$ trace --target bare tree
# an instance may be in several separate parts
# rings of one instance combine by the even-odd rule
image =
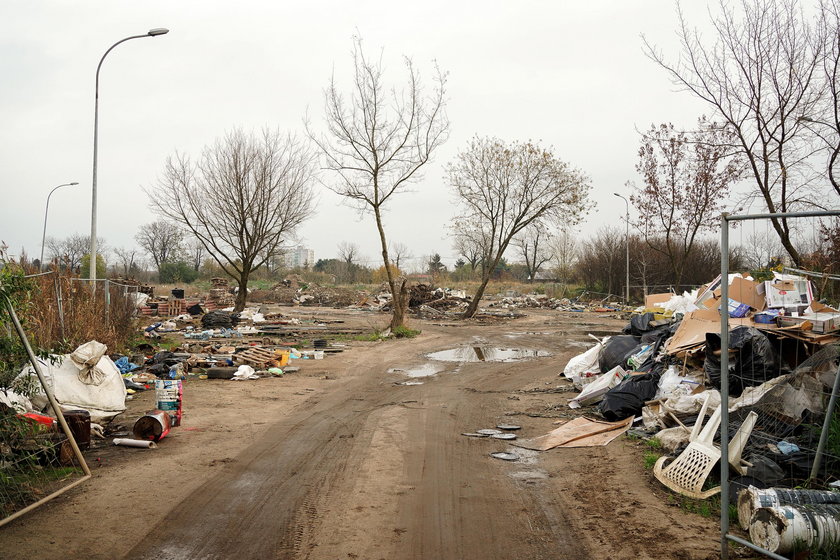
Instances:
[[[483,264],[487,251],[486,247],[487,243],[483,236],[483,232],[477,223],[474,224],[464,220],[454,220],[450,228],[453,233],[453,247],[459,255],[463,257],[470,266],[472,272],[477,271],[479,266]]]
[[[158,271],[164,263],[172,262],[181,256],[185,234],[184,230],[175,222],[168,220],[159,220],[142,226],[135,236],[135,240],[153,261]]]
[[[836,194],[840,196],[840,0],[824,0],[821,2],[820,19],[822,27],[822,35],[826,40],[822,65],[823,85],[827,94],[817,116],[802,115],[799,120],[814,133],[827,157],[827,177]]]
[[[379,237],[383,261],[392,298],[391,328],[404,325],[408,301],[407,279],[394,277],[382,215],[383,209],[394,194],[404,191],[411,182],[420,179],[419,171],[430,159],[433,153],[448,138],[449,122],[444,110],[446,77],[435,64],[434,86],[430,95],[426,96],[419,74],[410,58],[406,58],[407,84],[403,90],[388,89],[383,81],[382,61],[370,61],[364,55],[361,39],[354,38],[353,59],[354,79],[349,99],[342,94],[333,76],[325,92],[326,136],[310,135],[325,155],[326,167],[338,178],[330,189],[357,205],[360,211],[373,213]]]
[[[341,275],[344,282],[352,283],[356,281],[356,271],[359,265],[358,264],[360,249],[357,244],[345,241],[338,244],[338,256],[342,264],[342,271]]]
[[[184,250],[189,258],[194,270],[198,271],[202,264],[207,253],[207,252],[202,242],[198,239],[194,239],[188,243],[187,243]]]
[[[120,272],[123,276],[127,277],[131,276],[138,265],[138,256],[139,256],[137,248],[133,247],[129,248],[115,248],[114,252],[117,258],[118,263],[121,268]]]
[[[552,238],[551,243],[552,248],[553,262],[555,266],[555,275],[564,283],[568,282],[569,278],[573,276],[575,264],[578,256],[578,244],[576,239],[570,231],[566,228],[562,228],[558,234]]]
[[[513,242],[518,249],[525,263],[529,279],[534,280],[537,274],[544,264],[550,261],[554,256],[552,252],[551,237],[547,228],[541,223],[537,223],[527,228],[520,235],[514,238]]]
[[[784,253],[784,249],[781,245],[777,237],[765,233],[753,232],[747,238],[745,243],[740,245],[740,251],[742,252],[746,266],[752,269],[761,269],[770,267],[780,260]]]
[[[513,238],[520,234],[528,227],[550,219],[562,217],[568,223],[573,224],[583,212],[589,189],[586,178],[581,173],[555,157],[551,152],[530,142],[507,144],[495,138],[474,138],[466,149],[458,154],[455,161],[447,166],[450,184],[454,187],[463,210],[460,220],[477,228],[473,238],[482,240],[484,251],[481,282],[464,315],[465,319],[474,316],[492,272],[498,265]]]
[[[311,182],[314,171],[314,158],[306,144],[291,136],[285,137],[266,129],[259,136],[236,130],[205,149],[195,164],[188,157],[177,153],[169,158],[156,188],[147,192],[150,196],[152,208],[162,217],[175,221],[199,240],[210,255],[229,276],[236,280],[239,287],[234,310],[241,311],[246,304],[248,280],[252,272],[279,251],[285,235],[289,234],[311,214],[313,201]]]
[[[624,280],[625,234],[619,227],[604,225],[592,237],[582,243],[577,269],[586,287],[592,289],[602,289],[607,295],[616,292]]]
[[[410,260],[413,256],[405,243],[399,242],[390,245],[389,252],[392,261],[398,270],[402,270],[400,263],[406,260]]]
[[[770,213],[785,213],[807,204],[818,205],[824,197],[815,195],[808,159],[812,152],[807,131],[800,117],[813,114],[819,109],[823,90],[818,76],[823,54],[824,41],[820,29],[805,22],[797,0],[742,0],[736,9],[721,0],[720,14],[712,19],[717,39],[713,45],[705,44],[698,30],[690,28],[680,9],[678,35],[682,44],[681,56],[676,62],[668,62],[663,54],[645,41],[647,55],[668,72],[675,83],[710,104],[735,134],[735,141],[731,147],[743,153],[755,188],[748,200],[759,199]],[[772,225],[785,249],[798,266],[803,260],[791,241],[791,229],[786,218],[771,218]]]
[[[729,154],[726,147],[735,141],[731,131],[700,118],[697,131],[691,134],[676,131],[672,124],[653,125],[643,137],[638,153],[640,159],[636,166],[644,182],[630,197],[640,216],[636,226],[650,248],[666,256],[673,276],[670,281],[680,286],[688,258],[699,233],[717,231],[723,201],[727,199],[730,185],[739,178],[743,167],[741,158]]]
[[[59,266],[63,266],[74,272],[79,272],[81,266],[82,258],[88,253],[90,245],[90,235],[85,236],[77,234],[74,234],[63,239],[47,238],[46,243],[51,259],[57,262]],[[97,244],[100,248],[99,253],[104,254],[108,250],[104,240],[105,239],[97,238]]]

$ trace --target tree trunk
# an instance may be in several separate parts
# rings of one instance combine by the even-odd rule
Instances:
[[[247,285],[250,272],[249,270],[242,272],[237,280],[238,287],[238,291],[235,302],[234,311],[236,313],[240,312],[245,308],[247,297]]]
[[[406,321],[406,314],[408,309],[409,299],[408,283],[406,278],[401,278],[397,281],[399,282],[398,297],[392,297],[392,318],[389,326],[393,332],[393,328],[404,326]]]
[[[470,302],[462,317],[465,319],[474,317],[478,309],[479,304],[490,278],[490,274],[487,274],[482,280],[482,282],[478,288],[473,298]]]
[[[398,279],[394,277],[388,253],[387,243],[386,239],[379,206],[374,206],[375,219],[381,243],[382,255],[392,299],[392,315],[390,326],[392,330],[396,327],[400,327],[405,326],[406,314],[408,307],[408,295],[407,280],[403,277]]]

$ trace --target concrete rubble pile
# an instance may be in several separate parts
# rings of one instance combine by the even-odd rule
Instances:
[[[568,403],[571,408],[589,407],[610,422],[635,419],[632,431],[643,438],[655,438],[668,455],[660,457],[653,469],[655,478],[673,491],[697,499],[705,499],[721,491],[714,483],[720,458],[721,354],[729,352],[729,464],[736,489],[800,486],[805,481],[828,484],[840,478],[840,458],[815,452],[836,378],[840,373],[840,311],[814,299],[812,283],[804,277],[775,273],[773,278],[761,282],[740,273],[727,278],[729,301],[722,302],[720,276],[693,293],[649,295],[644,306],[637,309],[622,334],[600,339],[587,351],[569,360],[562,374],[581,392]],[[794,540],[787,525],[833,536],[814,540],[815,549],[840,545],[840,506],[807,506],[795,501],[784,511],[763,512],[741,521],[755,541],[782,553],[791,552]],[[721,312],[729,315],[729,349],[721,349]]]

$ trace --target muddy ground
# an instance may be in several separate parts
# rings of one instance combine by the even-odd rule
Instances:
[[[717,522],[674,507],[643,465],[641,445],[623,437],[602,448],[557,449],[540,453],[509,447],[504,441],[468,438],[460,434],[504,422],[522,425],[520,437],[533,437],[549,431],[569,415],[570,384],[557,376],[568,359],[590,345],[586,332],[618,331],[625,321],[596,314],[530,310],[524,318],[487,323],[414,321],[411,325],[424,331],[416,339],[349,343],[345,351],[322,360],[301,360],[301,371],[284,377],[246,381],[199,380],[185,382],[183,425],[170,433],[154,451],[114,447],[105,442],[86,453],[94,478],[0,530],[0,557],[11,559],[369,559],[704,559],[717,557]],[[504,363],[438,363],[444,369],[431,377],[411,378],[401,371],[428,365],[427,353],[464,346],[488,346],[549,351],[551,356]],[[387,316],[365,312],[323,309],[316,312],[365,327],[387,323]],[[150,391],[129,401],[129,410],[115,421],[129,426],[154,400]],[[504,462],[487,454],[507,450],[521,454],[520,461]],[[423,384],[400,385],[408,379]]]

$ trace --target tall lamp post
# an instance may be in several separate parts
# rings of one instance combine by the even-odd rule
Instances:
[[[629,203],[626,197],[614,192],[614,195],[624,200],[626,207],[626,213],[625,217],[626,227],[626,235],[625,239],[626,251],[626,272],[625,295],[625,305],[629,305],[629,229]]]
[[[168,33],[169,30],[164,28],[154,28],[142,35],[136,35],[127,37],[113,44],[104,54],[100,60],[96,72],[95,106],[93,161],[92,192],[92,212],[91,223],[89,277],[91,280],[92,291],[95,291],[96,282],[97,244],[97,166],[98,144],[98,112],[99,90],[99,78],[100,70],[104,61],[107,56],[114,48],[120,44],[130,40],[148,37],[154,37]]]
[[[48,195],[46,202],[45,215],[43,228],[42,241],[39,262],[39,272],[43,270],[43,265],[44,251],[47,222],[48,213],[50,198],[53,193],[58,189],[62,187],[69,186],[74,186],[80,184],[77,182],[73,182],[69,183],[63,184],[57,186],[52,189]]]

